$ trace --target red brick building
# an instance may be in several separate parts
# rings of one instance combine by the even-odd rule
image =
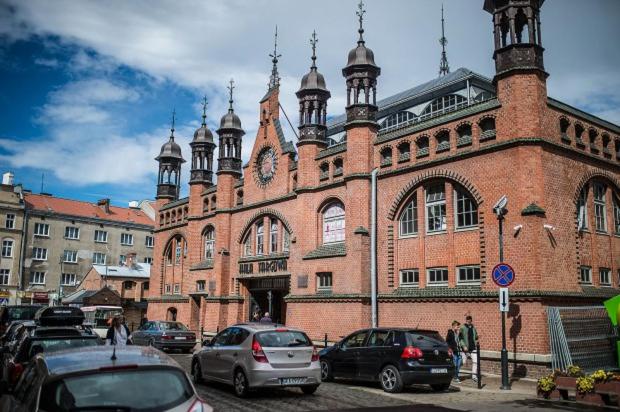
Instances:
[[[501,340],[497,292],[489,273],[499,259],[498,221],[492,207],[503,194],[509,198],[504,226],[504,259],[516,270],[517,278],[511,288],[511,312],[508,317],[510,357],[531,373],[550,364],[546,306],[598,304],[617,292],[620,269],[620,127],[547,97],[539,8],[543,0],[486,0],[483,8],[493,16],[496,71],[493,81],[463,68],[376,103],[377,78],[381,72],[364,40],[361,17],[357,46],[350,51],[344,73],[347,92],[346,115],[325,120],[329,92],[312,56],[312,67],[301,81],[299,138],[295,144],[285,139],[281,119],[276,57],[269,88],[260,105],[260,123],[249,163],[241,168],[241,123],[231,105],[219,128],[217,186],[212,185],[213,155],[216,146],[205,122],[195,135],[192,145],[190,197],[178,200],[181,151],[172,134],[158,157],[159,164],[157,228],[148,312],[148,319],[175,317],[193,327],[212,331],[249,318],[255,310],[270,311],[275,320],[305,329],[313,337],[334,340],[356,329],[371,326],[373,254],[376,245],[377,324],[447,329],[451,321],[472,314],[479,330],[484,357],[498,358]]]

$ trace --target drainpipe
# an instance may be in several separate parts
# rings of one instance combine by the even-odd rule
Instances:
[[[378,315],[377,292],[377,264],[376,260],[377,238],[376,232],[377,220],[377,180],[378,168],[375,168],[371,173],[371,222],[370,245],[370,253],[371,295],[371,324],[373,328],[378,327],[378,320],[377,313]]]
[[[24,215],[22,225],[21,238],[22,240],[20,256],[18,272],[18,290],[23,292],[25,288],[22,286],[26,283],[23,278],[24,276],[24,265],[25,255],[27,243],[27,236],[28,220],[29,216],[28,209],[24,200]],[[21,304],[21,297],[20,302]],[[16,303],[17,305],[17,298]]]

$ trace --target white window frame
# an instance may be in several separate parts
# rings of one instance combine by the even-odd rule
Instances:
[[[10,284],[10,269],[0,269],[0,285],[5,286]]]
[[[430,286],[448,286],[449,272],[447,267],[434,267],[432,268],[428,268],[427,271],[427,285]],[[436,281],[431,281],[431,272],[440,272],[438,271],[444,272],[445,270],[446,275],[446,279],[444,280],[439,281],[435,280]]]
[[[99,252],[94,252],[93,254],[92,261],[93,259],[93,264],[105,265],[107,260],[107,256],[105,253]],[[102,257],[104,259],[96,259],[97,257],[101,258]]]
[[[215,230],[211,227],[205,231],[204,240],[204,259],[213,259],[215,252]]]
[[[129,233],[121,233],[120,243],[124,246],[133,246],[133,234]]]
[[[42,271],[35,271],[30,273],[30,279],[29,284],[32,285],[45,285],[46,272]]]
[[[204,280],[199,280],[197,281],[196,282],[196,289],[195,287],[196,292],[204,292],[206,289],[206,281]]]
[[[592,284],[592,268],[589,266],[580,266],[580,283],[585,284]]]
[[[49,237],[49,225],[48,223],[36,222],[34,226],[33,235],[39,237]]]
[[[417,214],[418,210],[417,205],[417,190],[413,196],[407,204],[403,210],[399,219],[399,237],[413,236],[418,234],[418,219]],[[410,226],[413,227],[411,231],[408,230]]]
[[[597,232],[607,232],[606,204],[606,196],[607,188],[604,184],[600,183],[595,183],[593,186],[594,214],[595,216],[595,227]]]
[[[32,258],[33,260],[42,261],[47,261],[47,258],[48,252],[47,248],[35,247],[34,246],[32,253]]]
[[[399,284],[402,287],[419,287],[419,269],[400,269]]]
[[[256,223],[256,255],[263,255],[264,253],[264,223],[263,221]]]
[[[16,215],[12,213],[7,213],[6,215],[5,224],[5,228],[8,229],[14,229],[15,227]]]
[[[181,294],[180,289],[180,285],[179,283],[175,283],[173,289],[173,294],[177,295]]]
[[[147,235],[145,239],[145,246],[148,248],[153,248],[154,246],[154,236]]]
[[[278,220],[271,217],[270,222],[270,253],[277,253],[278,251],[278,235],[279,227]]]
[[[427,233],[441,233],[447,231],[447,213],[446,196],[445,183],[441,183],[426,187],[425,189],[426,229]],[[441,187],[441,191],[434,193],[433,189],[437,189]],[[433,223],[433,228],[431,228],[431,220]]]
[[[12,239],[3,239],[2,242],[2,250],[1,257],[4,258],[13,258],[13,250],[15,245],[15,241]]]
[[[283,228],[283,233],[282,248],[283,252],[289,252],[290,250],[290,233],[284,226]]]
[[[587,207],[588,189],[588,185],[585,185],[582,189],[579,196],[578,201],[577,209],[578,215],[578,228],[580,231],[588,229],[588,220]]]
[[[463,266],[457,266],[457,284],[481,284],[480,265],[465,265]],[[467,279],[470,271],[472,275],[472,279]],[[462,274],[462,270],[464,275],[465,279],[463,279]],[[477,273],[477,280],[476,277],[476,271]]]
[[[143,263],[148,264],[152,264],[153,258],[151,257],[144,257],[143,259]]]
[[[250,230],[246,236],[246,237],[243,243],[243,256],[252,256],[252,239],[253,239],[252,235],[252,231]]]
[[[80,229],[78,227],[72,226],[66,226],[65,229],[65,239],[74,240],[79,240]]]
[[[98,243],[107,243],[108,241],[108,232],[104,230],[95,230],[94,237],[94,241]]]
[[[344,242],[346,237],[346,213],[344,207],[339,203],[331,203],[324,211],[322,215],[323,219],[323,243],[327,244],[331,243]]]
[[[63,255],[63,263],[77,263],[78,261],[78,252],[74,250],[64,250]]]
[[[614,195],[613,200],[614,219],[615,229],[614,233],[618,235],[620,235],[620,201],[617,196]]]
[[[455,229],[466,229],[478,227],[478,209],[477,204],[471,195],[466,191],[456,187],[453,191],[454,201],[454,209]],[[460,224],[459,219],[462,215],[463,219],[463,225]],[[470,220],[471,224],[466,224],[467,220]]]
[[[62,273],[61,276],[61,285],[64,286],[74,286],[77,284],[77,280],[76,275],[75,273]]]
[[[333,286],[333,276],[332,272],[319,272],[321,273],[317,273],[317,290],[320,291],[331,291]]]
[[[611,269],[607,268],[599,268],[599,281],[601,286],[605,286],[609,287],[612,285],[611,274]]]
[[[172,289],[170,284],[165,284],[165,292],[163,293],[167,294],[171,294]]]

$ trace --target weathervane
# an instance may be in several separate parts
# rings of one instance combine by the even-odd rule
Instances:
[[[316,31],[314,30],[311,37],[310,42],[312,49],[312,64],[311,68],[316,68],[316,44],[318,43],[318,39],[316,36]]]
[[[358,41],[358,43],[364,43],[363,36],[364,31],[363,26],[363,17],[366,12],[365,8],[364,10],[364,5],[363,0],[360,0],[359,4],[358,5],[358,10],[356,13],[359,19],[359,24],[360,26],[358,30],[360,37]]]
[[[233,91],[235,87],[234,86],[234,80],[231,78],[229,82],[229,86],[227,88],[229,91],[229,111],[233,111]]]
[[[441,18],[442,26],[442,37],[438,40],[442,47],[442,50],[440,63],[439,76],[443,76],[449,73],[450,71],[445,48],[448,42],[445,36],[444,31],[444,14],[443,3],[441,10],[442,20]]]
[[[203,98],[202,102],[203,108],[203,113],[202,117],[203,121],[201,125],[206,126],[206,111],[208,103],[206,95]]]
[[[269,88],[270,90],[279,86],[280,79],[277,67],[278,59],[282,55],[277,53],[277,24],[275,28],[274,45],[274,49],[273,54],[268,55],[272,58],[273,67],[272,65],[272,72],[270,77]]]

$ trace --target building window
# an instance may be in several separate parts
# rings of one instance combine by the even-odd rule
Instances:
[[[275,219],[271,219],[270,222],[270,253],[277,253],[278,251],[278,221]]]
[[[212,227],[208,227],[205,232],[204,237],[204,259],[214,259],[215,249],[215,234],[214,236],[215,231]]]
[[[79,239],[79,228],[70,226],[65,227],[65,237],[66,239],[77,240]]]
[[[332,274],[333,273],[330,272],[326,273],[318,273],[317,276],[317,290],[320,291],[328,291],[332,290]]]
[[[433,268],[427,270],[428,278],[428,285],[447,285],[448,281],[448,268]]]
[[[400,271],[400,286],[406,287],[419,286],[419,269],[407,269]]]
[[[196,291],[199,292],[204,292],[205,290],[206,283],[205,280],[200,280],[196,281]]]
[[[340,204],[332,204],[323,212],[323,243],[328,243],[341,242],[345,240],[345,212],[343,208]]]
[[[48,249],[44,248],[35,247],[33,250],[32,256],[33,260],[43,260],[41,261],[47,260],[47,250]]]
[[[343,160],[342,158],[338,158],[334,160],[334,168],[333,175],[335,176],[339,176],[343,174]]]
[[[286,228],[284,228],[283,231],[283,252],[289,252],[290,248],[290,234]]]
[[[64,252],[63,259],[64,263],[77,263],[77,251],[73,250],[64,250]]]
[[[107,231],[99,230],[95,230],[95,233],[94,238],[95,242],[103,243],[107,243],[108,234]]]
[[[180,240],[177,240],[175,251],[175,264],[180,264],[181,258],[182,246]]]
[[[561,139],[564,141],[570,142],[570,138],[568,135],[568,131],[570,124],[570,123],[567,118],[562,117],[561,119],[560,117],[560,125]]]
[[[578,201],[578,205],[577,209],[578,215],[578,227],[579,231],[588,229],[587,208],[588,187],[587,185],[582,188]]]
[[[125,245],[129,246],[133,245],[133,234],[123,233],[121,235],[121,245]]]
[[[428,119],[428,118],[438,116],[461,108],[467,106],[467,98],[459,95],[454,94],[450,94],[438,98],[429,103],[425,109],[422,112],[419,117],[421,121]]]
[[[602,232],[606,232],[607,229],[606,224],[606,206],[605,202],[606,186],[599,183],[593,184],[594,198],[594,210],[596,226],[596,230]]]
[[[429,155],[429,140],[428,136],[424,135],[418,138],[416,142],[417,150],[416,158],[420,158]]]
[[[436,149],[437,154],[438,153],[450,150],[450,132],[447,130],[443,130],[439,132],[435,136],[437,145]]]
[[[165,293],[167,294],[171,294],[171,286],[170,284],[166,284],[165,287]]]
[[[606,268],[600,268],[599,271],[600,280],[600,284],[603,286],[611,286],[611,273],[610,269]]]
[[[400,236],[404,236],[416,234],[418,232],[417,209],[417,192],[415,192],[413,197],[404,209],[399,220]]]
[[[427,232],[431,232],[446,231],[446,210],[445,189],[444,184],[438,184],[440,185],[431,186],[426,189],[426,212]]]
[[[152,257],[144,257],[143,262],[143,263],[148,264],[152,264],[152,259],[153,261]]]
[[[36,272],[32,272],[30,275],[30,284],[33,285],[44,285],[45,283],[45,277],[46,273],[37,271]]]
[[[132,281],[124,281],[123,284],[123,289],[128,290],[132,290],[133,288],[134,282]]]
[[[106,264],[106,255],[105,253],[95,252],[93,254],[93,264],[97,264],[102,265]]]
[[[409,122],[415,120],[416,116],[412,113],[408,111],[400,111],[402,112],[395,113],[389,116],[381,122],[380,129],[383,131],[385,131],[396,128]]]
[[[463,266],[458,268],[458,283],[480,283],[480,270],[479,266]]]
[[[119,255],[119,266],[124,266],[126,263],[126,255]]]
[[[243,205],[243,198],[244,194],[243,190],[238,190],[237,193],[237,198],[236,205]]]
[[[614,216],[615,232],[616,234],[620,234],[620,201],[615,195],[614,198],[613,204],[614,210]]]
[[[172,293],[176,294],[180,294],[180,285],[179,283],[175,283],[174,286],[174,292]]]
[[[154,237],[152,236],[147,235],[145,239],[145,246],[148,248],[153,248],[154,246]]]
[[[466,123],[461,125],[457,128],[457,136],[458,134],[457,143],[457,147],[464,146],[468,145],[472,143],[472,128],[470,124]]]
[[[43,223],[35,223],[34,230],[34,235],[36,236],[49,237],[49,224]]]
[[[496,136],[496,130],[495,119],[492,117],[486,117],[480,121],[479,125],[481,132],[479,140],[483,141],[495,138]]]
[[[406,141],[404,142],[403,142],[397,147],[398,151],[398,162],[405,162],[410,160],[410,143]]]
[[[142,288],[144,291],[149,290],[150,286],[150,285],[149,281],[146,281],[142,283]]]
[[[381,166],[388,166],[392,164],[392,148],[388,146],[380,150],[380,162]]]
[[[329,178],[329,164],[326,162],[325,162],[320,165],[320,177],[319,175],[320,180],[324,180]]]
[[[2,252],[1,256],[4,258],[12,258],[13,256],[13,251],[14,241],[11,239],[4,239],[2,242]]]
[[[582,136],[585,129],[584,128],[580,123],[576,123],[574,127],[575,131],[575,137],[577,144],[577,146],[581,147],[585,147],[585,143],[583,141]]]
[[[472,197],[466,192],[464,190],[456,189],[455,194],[456,227],[457,229],[477,226],[478,222],[478,212],[476,203]]]
[[[249,231],[243,243],[243,256],[251,256],[252,254],[252,233],[253,232]]]
[[[16,215],[14,214],[8,213],[6,216],[5,224],[5,228],[10,229],[14,229],[15,227],[15,221]]]
[[[259,255],[263,255],[264,253],[264,227],[263,222],[260,222],[256,224],[256,254]]]
[[[580,282],[582,283],[591,284],[592,282],[592,271],[591,267],[585,266],[581,266],[580,269]]]
[[[9,285],[10,281],[10,270],[8,269],[0,269],[0,285]]]
[[[76,284],[76,274],[72,273],[62,273],[61,276],[61,285],[66,286],[75,286]]]

